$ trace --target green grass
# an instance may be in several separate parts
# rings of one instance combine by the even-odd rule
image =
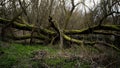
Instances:
[[[47,65],[49,66],[47,67],[54,68],[75,68],[76,63],[77,64],[81,64],[80,65],[79,67],[84,68],[90,68],[89,64],[86,61],[81,63],[81,61],[77,60],[71,60],[64,58],[56,56],[57,57],[51,58],[46,58],[42,61],[39,60],[35,61],[31,60],[33,56],[33,52],[41,50],[43,50],[47,51],[49,56],[53,56],[57,55],[60,50],[57,48],[52,47],[48,46],[39,45],[35,45],[29,46],[31,45],[14,44],[15,43],[11,44],[3,43],[6,44],[1,46],[0,47],[0,52],[2,52],[3,50],[4,54],[0,55],[0,68],[41,68],[43,65],[43,68],[44,68],[45,63]],[[7,46],[5,45],[7,44]]]
[[[31,46],[18,44],[9,44],[9,47],[0,47],[0,51],[3,51],[4,53],[4,54],[0,56],[0,68],[9,68],[13,66],[18,66],[16,65],[20,66],[19,64],[21,64],[21,66],[26,66],[30,66],[28,65],[30,61],[31,56],[32,58],[32,53],[35,51],[41,50],[45,50],[51,53],[55,53],[56,51],[52,48],[45,46],[41,45],[37,46],[39,45],[33,46],[35,45]],[[3,46],[5,46],[4,44]]]
[[[110,61],[111,64],[112,60],[115,61],[120,58],[119,56],[120,56],[119,52],[117,52],[107,48],[104,53],[102,52],[100,52],[96,49],[90,46],[85,46],[83,47],[79,46],[75,46],[71,48],[67,49],[65,49],[62,51],[57,47],[56,46],[58,45],[54,46],[37,45],[26,45],[11,43],[0,42],[0,68],[46,68],[44,67],[49,68],[89,68],[91,67],[91,63],[90,63],[91,58],[90,57],[98,55],[99,56],[101,54],[103,54],[107,53],[106,54],[105,58],[106,57],[109,59],[105,61]],[[34,58],[36,54],[33,54],[40,51],[42,51],[40,50],[48,52],[47,53],[47,57],[45,57],[45,58],[41,60],[37,58],[38,59],[34,60],[32,59]],[[74,55],[83,55],[83,58],[78,58],[74,58]],[[65,54],[67,54],[70,56],[66,58],[65,55]],[[104,60],[104,54],[103,57],[103,58],[99,58]],[[85,56],[87,59],[84,58]],[[119,65],[118,63],[116,66]],[[101,62],[104,63],[106,62]]]

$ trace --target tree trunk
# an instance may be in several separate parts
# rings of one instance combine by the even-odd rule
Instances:
[[[63,30],[60,30],[60,44],[59,44],[61,51],[63,48]]]

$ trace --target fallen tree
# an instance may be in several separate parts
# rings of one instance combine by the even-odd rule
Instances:
[[[120,50],[116,48],[116,47],[106,43],[101,42],[103,43],[99,42],[87,42],[79,40],[73,38],[68,36],[69,35],[84,34],[92,34],[90,33],[94,34],[98,34],[109,35],[113,35],[118,36],[120,35],[112,32],[106,32],[105,31],[105,30],[109,31],[108,30],[112,31],[116,31],[119,32],[120,30],[120,25],[97,25],[92,27],[79,30],[64,30],[63,34],[63,38],[68,41],[73,42],[79,44],[87,44],[91,45],[98,44],[98,43],[107,45],[114,48],[114,49],[118,50]],[[12,20],[8,20],[6,19],[0,18],[0,24],[5,25],[11,23],[11,26],[10,27],[21,30],[32,31],[33,27],[35,30],[35,32],[39,32],[40,35],[34,36],[33,37],[33,38],[38,39],[44,40],[45,39],[50,40],[48,41],[52,40],[51,36],[59,36],[58,31],[58,29],[54,23],[54,22],[51,21],[50,23],[53,25],[51,26],[54,30],[55,28],[55,31],[41,27],[38,27],[33,25],[20,23],[16,21],[12,22],[10,21]],[[15,40],[22,40],[31,38],[31,37],[30,33],[29,35],[19,36],[13,37],[9,36],[7,37]],[[103,30],[104,30],[104,31],[100,31]]]
[[[17,22],[11,22],[11,20],[7,20],[7,19],[0,18],[0,24],[6,25],[7,24],[11,23],[11,27],[14,28],[21,30],[32,31],[33,27],[35,30],[36,31],[38,31],[49,34],[53,34],[56,33],[52,31],[44,28],[42,27],[37,27],[33,25],[26,24],[22,24]]]
[[[64,33],[68,35],[70,35],[73,34],[71,35],[76,34],[88,34],[94,32],[94,30],[107,30],[116,31],[120,31],[120,25],[103,25],[99,26],[97,25],[92,27],[79,30],[64,30]],[[43,32],[51,35],[56,34],[54,31],[41,27],[37,27],[33,25],[26,24],[16,23],[18,22],[13,22],[11,23],[12,27],[17,29],[31,31],[34,27],[36,32],[37,31],[40,30],[38,31]],[[10,20],[5,19],[1,18],[0,19],[0,24],[4,24],[5,25],[11,22],[10,21]],[[96,33],[97,33],[97,32],[96,31]],[[101,33],[102,33],[102,32],[101,31]],[[99,33],[98,32],[98,34],[99,34]],[[106,34],[107,34],[107,33],[106,32]],[[109,33],[108,32],[108,34],[109,34]]]

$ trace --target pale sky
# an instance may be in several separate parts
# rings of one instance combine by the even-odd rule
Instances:
[[[93,7],[94,5],[99,3],[101,1],[99,0],[85,0],[85,4],[90,7]],[[81,2],[83,0],[75,0],[75,3]]]
[[[89,12],[89,9],[93,10],[95,6],[100,2],[100,0],[85,0],[85,2],[84,2],[86,6],[83,5],[81,2],[83,2],[84,0],[74,0],[75,3],[76,5],[77,3],[81,3],[77,6],[76,10],[80,11],[79,10],[83,12],[87,11],[86,12]],[[68,3],[66,5],[68,7],[69,10],[71,8],[71,0],[66,1]],[[88,8],[90,8],[88,9]]]
[[[90,9],[94,9],[94,7],[101,1],[99,0],[85,0],[85,5],[88,7],[83,6],[83,4],[81,4],[76,8],[82,10],[83,10],[83,13],[86,8],[86,12],[89,12],[88,6]],[[75,1],[75,5],[76,4],[83,1],[84,0],[73,0]],[[70,6],[70,5],[69,4],[69,6]]]

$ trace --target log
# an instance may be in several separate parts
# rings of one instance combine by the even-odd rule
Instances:
[[[81,30],[64,30],[64,34],[66,34],[66,35],[74,35],[74,34],[89,34],[94,32],[94,33],[97,33],[97,32],[94,32],[94,30],[111,30],[111,31],[120,31],[120,25],[102,25],[102,26],[98,26],[98,25],[94,26],[90,28],[81,29]],[[35,28],[35,31],[38,31],[39,30],[41,33],[44,33],[44,34],[55,35],[58,34],[56,32],[53,31],[42,27],[40,29],[39,27],[36,27],[32,25],[28,25],[28,24],[21,24],[21,23],[13,22],[12,25],[13,28],[20,29],[20,30],[27,30],[27,31],[32,31],[33,28]],[[4,19],[3,18],[0,18],[0,24],[4,24],[4,25],[10,23],[10,20]],[[102,33],[102,32],[101,32]],[[98,34],[99,34],[99,33]],[[107,33],[106,33],[107,34]],[[109,33],[108,34],[109,34]],[[114,34],[113,34],[114,35]]]
[[[64,30],[63,34],[63,38],[69,41],[74,42],[79,44],[83,44],[81,43],[86,44],[92,45],[96,44],[100,43],[98,44],[103,44],[111,47],[115,49],[120,51],[118,48],[110,44],[101,42],[86,42],[72,38],[67,35],[78,34],[86,34],[93,33],[98,34],[96,33],[101,34],[107,34],[105,35],[111,34],[116,35],[113,33],[107,33],[99,32],[95,32],[95,30],[107,30],[116,31],[120,31],[120,25],[103,25],[99,26],[97,25],[90,28],[87,28],[79,30]],[[38,31],[39,29],[40,33],[45,34],[43,33],[47,34],[52,35],[52,36],[57,34],[57,33],[51,30],[40,27],[41,28],[28,24],[23,24],[16,22],[11,22],[11,20],[7,20],[7,19],[0,18],[0,24],[1,24],[5,25],[11,23],[11,27],[22,30],[32,31],[33,28],[35,28],[35,31]],[[31,35],[25,35],[27,36],[15,37],[10,37],[10,36],[8,37],[16,40],[27,39],[31,37]],[[45,37],[41,36],[34,36],[34,38],[39,39],[47,39],[49,38],[46,38],[46,35]]]
[[[64,34],[63,33],[63,38],[68,41],[73,42],[78,44],[82,44],[83,42],[83,41],[75,39]]]
[[[94,26],[90,28],[86,28],[79,30],[64,30],[64,33],[68,35],[81,34],[89,34],[94,32],[94,30],[105,30],[116,31],[120,31],[120,25],[104,25],[100,26],[96,25],[97,26]],[[95,33],[97,33],[96,31]],[[101,31],[101,33],[102,33],[102,32]],[[98,32],[98,34],[99,34],[99,33]],[[109,33],[108,32],[108,34],[109,34]]]
[[[64,34],[63,36],[65,40],[66,39],[68,41],[76,43],[82,45],[80,44],[93,46],[96,44],[99,44],[104,45],[108,47],[110,47],[116,50],[116,51],[120,51],[120,49],[113,45],[105,42],[96,41],[94,42],[88,42],[79,40],[68,36]]]
[[[44,28],[42,27],[37,27],[33,25],[27,24],[23,24],[15,22],[9,22],[12,20],[8,20],[6,19],[0,18],[0,24],[4,24],[5,25],[11,23],[11,27],[21,30],[33,31],[32,30],[34,27],[35,29],[35,31],[39,31],[44,33],[47,34],[51,34],[49,35],[53,34],[51,35],[55,34],[55,32]]]

